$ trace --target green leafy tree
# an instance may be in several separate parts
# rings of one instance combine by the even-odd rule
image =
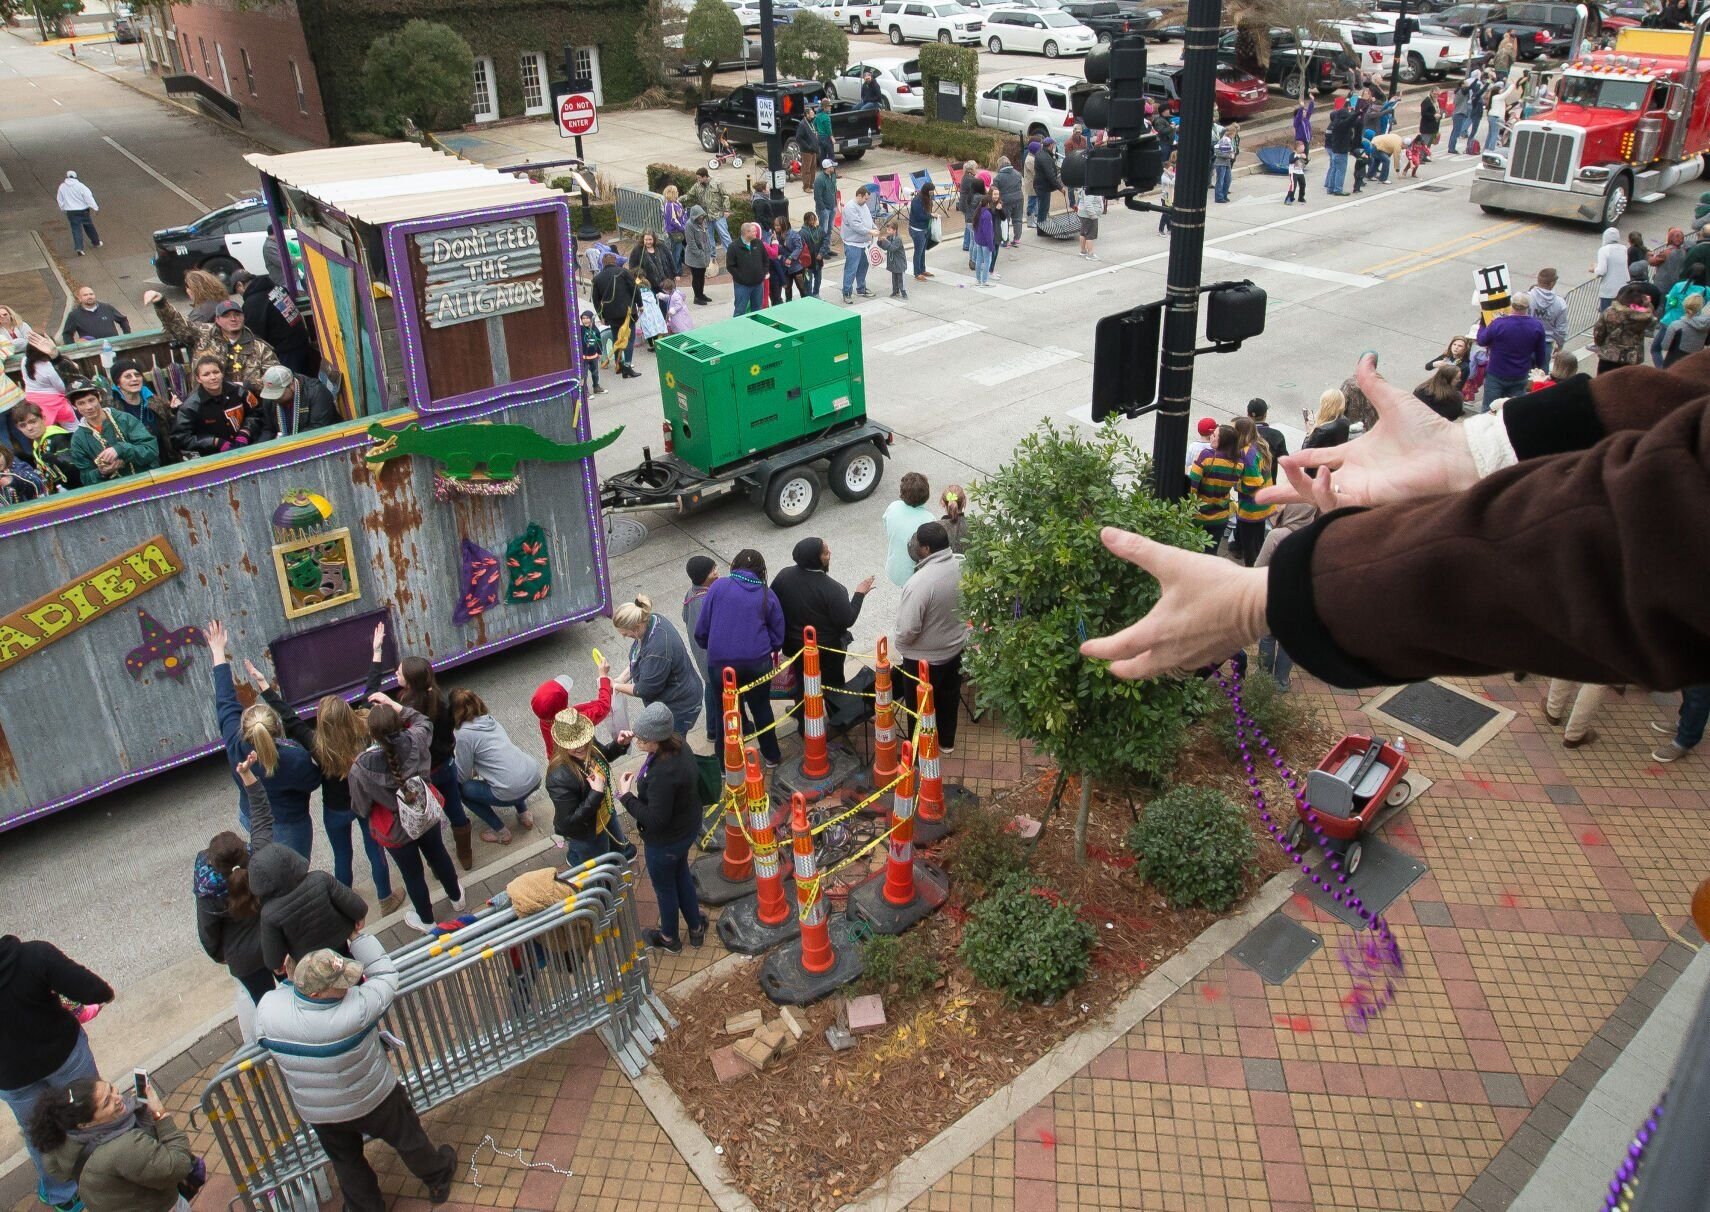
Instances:
[[[643,89],[661,87],[667,83],[668,73],[664,43],[666,21],[663,0],[647,0],[642,21],[635,31],[635,41],[638,67],[641,75]]]
[[[364,86],[368,105],[388,129],[398,129],[406,117],[425,131],[440,130],[463,125],[471,119],[474,70],[473,51],[461,36],[444,24],[417,19],[409,21],[399,32],[382,35],[369,46],[364,68]]]
[[[1123,681],[1077,651],[1082,640],[1126,627],[1155,604],[1160,590],[1154,577],[1106,552],[1098,536],[1103,525],[1122,527],[1166,544],[1199,551],[1204,537],[1186,503],[1161,501],[1150,494],[1150,461],[1112,425],[1090,438],[1059,431],[1048,422],[1018,443],[1008,463],[976,489],[962,583],[963,606],[976,640],[964,660],[984,706],[997,708],[1010,731],[1033,741],[1060,769],[1053,810],[1069,775],[1081,775],[1081,803],[1075,833],[1082,863],[1093,780],[1162,780],[1172,769],[1187,726],[1203,708],[1207,694],[1199,680]]]
[[[849,63],[849,41],[846,29],[813,13],[803,12],[777,33],[776,52],[778,70],[781,76],[817,80],[827,83]]]
[[[699,63],[701,78],[702,97],[710,95],[715,66],[718,62],[739,58],[743,49],[743,30],[741,22],[733,10],[720,0],[697,0],[687,19],[684,35],[684,49],[691,62]]]

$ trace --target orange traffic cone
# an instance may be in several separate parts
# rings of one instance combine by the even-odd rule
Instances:
[[[895,792],[883,890],[884,900],[895,906],[908,905],[915,897],[915,886],[913,864],[913,833],[915,806],[915,795],[912,745],[906,742],[902,746],[901,759],[903,771]]]
[[[801,1005],[816,1001],[859,976],[864,968],[859,948],[850,937],[848,921],[840,914],[834,920],[828,912],[825,890],[819,884],[817,854],[804,796],[797,792],[791,798],[793,854],[799,912],[800,937],[773,949],[761,964],[760,981],[763,992],[774,1002]]]
[[[888,641],[886,637],[879,637],[875,667],[874,763],[873,768],[874,787],[884,787],[896,776],[898,761],[898,744],[895,723],[895,707],[892,696],[892,670],[888,652]]]
[[[746,751],[746,785],[747,819],[753,850],[756,893],[725,906],[717,924],[720,939],[729,950],[747,954],[759,954],[800,933],[799,918],[788,901],[772,817],[772,808],[757,747],[750,746]]]
[[[802,670],[803,690],[802,732],[804,745],[801,774],[808,779],[823,779],[831,773],[827,751],[824,697],[815,627],[805,626],[803,630]]]
[[[834,964],[825,899],[817,878],[818,866],[814,838],[809,825],[804,797],[796,793],[791,800],[791,820],[793,835],[793,853],[801,926],[800,964],[806,972],[816,974],[828,971]]]
[[[948,900],[949,880],[944,870],[914,856],[913,838],[915,822],[915,775],[913,746],[904,741],[901,753],[901,781],[897,784],[893,805],[886,867],[852,890],[848,902],[850,916],[870,925],[876,934],[898,935],[942,906]]]
[[[979,797],[960,784],[945,785],[941,775],[936,703],[927,662],[920,661],[918,694],[919,728],[918,732],[919,796],[915,826],[916,844],[930,845],[954,830],[955,811],[960,805],[977,803]],[[951,702],[946,709],[955,710],[958,704]]]
[[[724,844],[720,853],[707,853],[690,865],[699,900],[710,905],[722,905],[753,892],[753,854],[742,823],[742,790],[744,779],[740,716],[733,710],[724,715],[725,792],[724,797]]]

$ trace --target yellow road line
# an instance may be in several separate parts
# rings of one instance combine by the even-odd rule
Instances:
[[[1379,269],[1385,268],[1441,251],[1455,245],[1501,230],[1518,222],[1516,219],[1508,219],[1481,230],[1463,234],[1447,241],[1403,254],[1361,269],[1356,272],[1363,274],[1369,274]]]
[[[1418,265],[1384,276],[1384,280],[1392,281],[1458,258],[1472,252],[1538,229],[1543,224],[1533,223],[1462,248]]]

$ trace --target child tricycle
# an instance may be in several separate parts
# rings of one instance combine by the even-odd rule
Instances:
[[[1404,776],[1410,765],[1404,743],[1399,737],[1394,746],[1376,738],[1352,734],[1344,737],[1308,776],[1307,799],[1317,818],[1314,822],[1350,877],[1358,870],[1362,855],[1361,837],[1383,806],[1404,804],[1412,792]],[[1298,817],[1285,836],[1292,846],[1308,840],[1308,822]]]

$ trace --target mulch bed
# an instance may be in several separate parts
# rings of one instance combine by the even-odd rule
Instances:
[[[933,990],[912,998],[884,989],[887,1025],[844,1052],[833,1052],[823,1034],[837,1020],[838,998],[805,1009],[813,1028],[795,1050],[774,1059],[763,1071],[720,1085],[709,1060],[712,1050],[740,1039],[721,1034],[726,1018],[759,1007],[772,1019],[778,1012],[758,989],[758,959],[683,999],[666,996],[681,1023],[659,1049],[654,1062],[721,1154],[734,1183],[764,1212],[819,1212],[850,1200],[1012,1079],[1056,1044],[1107,1013],[1131,988],[1223,915],[1203,910],[1175,911],[1137,875],[1122,838],[1132,821],[1125,797],[1094,793],[1086,867],[1076,864],[1072,824],[1079,788],[1072,782],[1033,855],[1033,871],[1073,903],[1097,934],[1089,976],[1053,1005],[1016,1004],[977,984],[955,958],[966,916],[965,888],[953,881],[950,904],[907,936],[930,950],[946,975]],[[1220,789],[1246,803],[1244,777],[1203,727],[1182,753],[1177,780]],[[991,798],[983,809],[1004,820],[1020,814],[1042,819],[1056,775],[1047,769],[1037,781],[1021,783]],[[1307,719],[1284,739],[1282,748],[1308,767],[1327,746],[1327,730]],[[1289,862],[1260,826],[1255,809],[1252,820],[1262,842],[1242,901]],[[941,862],[957,843],[953,835],[927,856]]]

